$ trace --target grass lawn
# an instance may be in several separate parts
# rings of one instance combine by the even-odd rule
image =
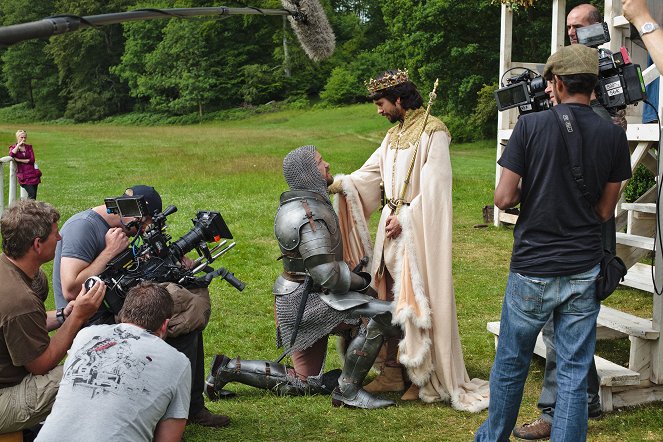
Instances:
[[[250,359],[275,359],[281,352],[275,348],[271,285],[281,270],[278,247],[273,236],[273,220],[280,193],[287,189],[281,175],[281,160],[288,151],[303,144],[315,144],[331,164],[333,173],[348,173],[358,168],[379,144],[389,123],[375,114],[373,105],[360,105],[331,110],[286,111],[238,121],[181,127],[138,127],[103,125],[25,125],[43,175],[38,197],[59,207],[64,221],[74,213],[103,203],[103,197],[120,195],[126,187],[136,184],[154,185],[164,199],[164,205],[175,204],[180,210],[169,217],[169,231],[175,239],[189,230],[196,210],[221,211],[238,245],[218,262],[232,271],[248,285],[241,294],[219,279],[210,286],[213,299],[212,319],[204,333],[207,363],[215,352]],[[399,403],[396,407],[374,411],[333,409],[329,397],[282,397],[240,385],[228,385],[239,394],[235,399],[207,404],[213,411],[230,415],[233,424],[226,429],[212,430],[196,426],[186,428],[186,441],[234,440],[239,441],[386,441],[407,440],[430,441],[470,441],[487,413],[474,414],[456,411],[446,404]],[[453,144],[451,150],[454,173],[454,277],[459,324],[465,360],[470,377],[488,378],[494,355],[493,337],[486,332],[486,322],[498,320],[512,245],[511,228],[474,227],[482,222],[482,206],[492,203],[495,167],[495,144],[494,140],[469,144]],[[601,420],[589,422],[589,441],[623,441],[662,440],[663,406],[659,404],[611,412]],[[518,423],[530,421],[537,417],[536,403],[541,385],[543,361],[535,356],[526,387]],[[619,289],[606,303],[651,318],[652,296],[635,290]],[[628,363],[628,342],[601,343],[598,353],[621,364]],[[13,142],[16,126],[0,125],[0,138],[7,146]],[[331,343],[326,368],[339,367],[339,360]]]

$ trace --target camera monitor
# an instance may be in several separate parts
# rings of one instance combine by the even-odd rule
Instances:
[[[602,44],[606,43],[610,41],[610,36],[607,23],[603,22],[577,28],[576,32],[578,43],[590,47],[597,47]]]
[[[134,197],[125,196],[127,197],[111,198],[106,198],[104,200],[108,213],[112,213],[117,214],[122,217],[141,218],[149,215],[145,201],[144,196]]]
[[[495,97],[497,104],[498,110],[501,111],[529,103],[530,98],[526,82],[520,82],[515,84],[504,87],[495,91]]]

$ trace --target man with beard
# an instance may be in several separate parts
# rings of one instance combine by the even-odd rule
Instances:
[[[394,322],[402,328],[405,337],[399,343],[397,338],[389,341],[380,376],[365,388],[369,391],[398,391],[404,389],[401,363],[413,384],[402,398],[406,400],[449,401],[459,410],[478,411],[488,406],[488,386],[486,381],[470,379],[465,368],[458,328],[452,276],[452,177],[449,153],[450,133],[443,123],[423,109],[423,99],[410,79],[407,71],[390,69],[367,83],[370,98],[377,107],[377,112],[396,125],[389,130],[382,143],[360,169],[347,176],[337,175],[330,191],[338,194],[338,208],[344,235],[350,245],[347,251],[350,256],[372,255],[371,274],[379,298],[395,302]],[[367,227],[367,218],[376,210],[380,215],[374,251],[371,246]]]
[[[48,294],[48,283],[40,266],[54,259],[56,245],[61,239],[57,223],[60,217],[59,212],[49,204],[32,200],[23,200],[13,204],[5,210],[0,221],[0,231],[2,235],[2,252],[0,261],[0,364],[0,434],[27,429],[40,423],[51,411],[63,371],[59,363],[66,354],[79,330],[97,310],[103,299],[106,289],[104,283],[98,283],[87,293],[79,286],[77,300],[56,311],[46,311],[44,303]],[[55,333],[49,337],[49,332],[56,329]]]

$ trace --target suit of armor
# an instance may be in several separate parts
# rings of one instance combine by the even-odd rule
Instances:
[[[277,320],[277,344],[285,348],[288,353],[304,350],[328,335],[342,323],[359,324],[362,317],[369,319],[349,345],[345,355],[345,363],[337,383],[334,376],[322,374],[322,367],[318,376],[309,376],[304,380],[297,378],[283,365],[268,361],[249,361],[219,356],[213,368],[215,390],[219,390],[228,382],[239,382],[257,387],[270,389],[283,394],[327,393],[333,388],[332,403],[336,406],[347,406],[363,408],[376,408],[392,405],[393,402],[377,398],[362,389],[362,383],[377,355],[385,336],[400,334],[400,328],[391,325],[391,302],[377,300],[360,292],[368,287],[371,278],[368,274],[352,272],[343,260],[343,250],[337,217],[326,194],[319,192],[299,189],[289,181],[291,191],[282,194],[274,228],[280,248],[284,270],[273,286]],[[314,169],[311,173],[322,179],[318,170]],[[296,152],[313,146],[306,146],[290,153]],[[324,356],[319,366],[324,366]],[[326,193],[326,184],[321,187]],[[305,306],[300,313],[302,302]]]

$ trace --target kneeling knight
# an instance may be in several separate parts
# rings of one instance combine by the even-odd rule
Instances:
[[[275,300],[277,327],[277,343],[293,360],[293,368],[272,361],[233,359],[218,354],[214,361],[209,383],[215,391],[221,391],[227,382],[237,382],[290,395],[325,393],[331,392],[333,405],[370,409],[394,405],[392,401],[381,399],[362,389],[363,382],[375,360],[385,337],[400,335],[400,328],[391,324],[391,303],[376,299],[363,293],[370,286],[370,274],[352,270],[343,260],[343,248],[338,219],[328,196],[327,186],[333,182],[329,167],[315,147],[309,145],[293,150],[284,158],[283,173],[290,190],[282,193],[275,221],[275,234],[279,243],[284,270],[273,286]],[[359,325],[359,332],[348,344],[341,373],[337,371],[323,373],[328,335]]]

